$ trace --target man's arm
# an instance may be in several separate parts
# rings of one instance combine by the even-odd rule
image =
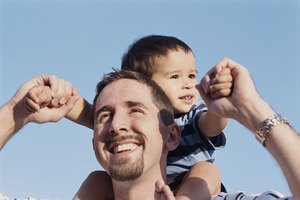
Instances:
[[[0,120],[1,124],[0,135],[0,149],[2,149],[2,148],[12,135],[20,129],[26,124],[28,123],[27,119],[29,114],[27,111],[21,108],[22,106],[19,102],[19,105],[11,100],[0,108]],[[15,115],[17,111],[18,115]]]
[[[20,87],[12,98],[5,104],[0,108],[0,120],[1,124],[0,135],[0,149],[2,149],[5,144],[17,131],[30,122],[42,123],[47,122],[54,122],[59,120],[67,114],[72,108],[79,97],[77,91],[72,87],[70,83],[55,76],[51,75],[42,75],[36,77],[25,83]],[[27,95],[30,95],[29,91],[36,89],[37,86],[49,86],[51,90],[51,101],[47,103],[52,106],[42,107],[36,111],[28,109],[28,101],[26,102]]]
[[[235,119],[254,133],[262,127],[264,121],[276,113],[259,95],[256,90],[253,81],[246,68],[239,64],[229,59],[225,58],[216,65],[228,67],[231,71],[234,83],[231,95],[228,97],[217,100],[212,98],[208,95],[209,91],[209,81],[202,79],[202,97],[209,103],[214,105],[214,112],[218,115]],[[300,159],[294,158],[296,157],[292,155],[296,155],[300,154],[300,137],[290,126],[285,123],[280,123],[276,126],[272,126],[267,135],[265,141],[265,145],[267,149],[273,156],[276,160],[281,168],[286,178],[292,193],[295,199],[300,199],[300,192],[299,188],[300,184],[300,173],[299,169],[300,163]]]

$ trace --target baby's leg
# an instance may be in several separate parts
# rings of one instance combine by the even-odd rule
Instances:
[[[164,181],[161,180],[156,182],[156,192],[157,192],[161,194],[160,196],[160,200],[175,200],[174,194],[173,193],[168,185],[166,185]]]
[[[218,170],[214,164],[208,162],[202,161],[197,163],[190,169],[190,170],[183,180],[181,184],[176,190],[176,200],[201,199],[206,200],[210,199],[213,195],[220,193],[221,187],[221,181],[220,174]]]
[[[113,200],[113,189],[112,185],[111,178],[105,171],[95,171],[89,174],[89,175],[82,184],[80,188],[76,194],[73,198],[73,200],[86,200],[84,199],[93,200],[97,200],[102,199],[109,200]]]

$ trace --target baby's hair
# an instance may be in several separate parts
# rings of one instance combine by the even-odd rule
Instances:
[[[186,53],[193,52],[191,48],[185,43],[177,38],[172,36],[154,35],[148,35],[137,40],[130,45],[126,53],[123,55],[121,69],[126,70],[139,72],[151,78],[155,70],[153,66],[155,66],[155,58],[162,56],[166,56],[171,51],[177,51],[180,49]]]

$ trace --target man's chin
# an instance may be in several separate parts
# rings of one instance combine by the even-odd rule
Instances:
[[[141,159],[134,161],[136,162],[131,162],[127,159],[122,160],[122,163],[121,161],[117,164],[111,164],[109,167],[109,173],[112,178],[113,179],[117,181],[130,181],[134,180],[138,178],[142,175],[144,167],[144,163],[142,157]]]

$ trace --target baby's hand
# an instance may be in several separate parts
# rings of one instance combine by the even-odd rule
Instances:
[[[175,200],[175,199],[174,195],[169,186],[164,183],[165,182],[161,180],[156,182],[156,192],[160,193],[160,200]]]
[[[229,96],[231,93],[231,88],[233,84],[233,80],[230,69],[228,68],[222,68],[220,71],[215,73],[213,77],[211,77],[209,89],[209,93],[212,98],[216,98],[225,97]]]
[[[30,112],[34,113],[47,106],[50,105],[52,98],[51,94],[51,90],[49,86],[43,86],[39,85],[30,89],[25,97],[24,103],[25,105],[25,109]]]

